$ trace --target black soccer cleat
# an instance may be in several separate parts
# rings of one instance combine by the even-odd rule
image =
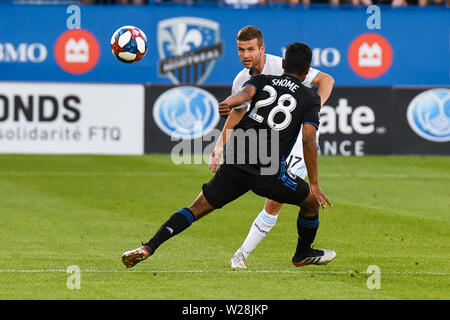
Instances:
[[[325,265],[332,261],[336,256],[336,252],[332,250],[326,249],[309,249],[308,251],[297,256],[295,254],[292,259],[292,262],[296,267],[310,265]]]

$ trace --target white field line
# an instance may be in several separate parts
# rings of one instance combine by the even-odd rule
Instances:
[[[43,171],[5,171],[0,172],[0,176],[51,176],[49,177],[70,176],[79,177],[111,176],[115,177],[120,176],[126,177],[153,176],[169,176],[198,175],[198,172],[131,172],[119,171],[115,172],[83,171],[63,171],[59,172]],[[407,179],[411,178],[428,179],[450,179],[450,174],[440,173],[431,174],[423,173],[403,174],[399,173],[330,173],[320,174],[320,177],[329,178],[356,178],[391,179]]]
[[[80,269],[80,273],[164,273],[168,274],[187,273],[196,273],[194,274],[203,273],[214,273],[218,274],[223,273],[230,274],[255,273],[278,274],[366,274],[370,275],[374,273],[364,271],[342,270],[137,270],[115,269]],[[450,276],[450,272],[402,271],[381,271],[381,274],[390,275],[400,275],[439,276]],[[0,274],[3,273],[68,273],[67,269],[0,269]]]

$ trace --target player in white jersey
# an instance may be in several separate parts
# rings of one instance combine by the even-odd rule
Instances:
[[[240,91],[243,84],[250,79],[250,77],[258,74],[275,75],[280,75],[283,73],[282,64],[282,58],[275,55],[265,54],[265,48],[262,34],[260,30],[252,26],[248,26],[238,31],[237,40],[238,53],[244,68],[236,77],[233,82],[232,90],[232,94]],[[264,207],[254,221],[247,236],[242,245],[235,253],[230,262],[232,268],[246,268],[244,261],[268,233],[275,224],[282,204],[272,200],[267,199]],[[219,167],[223,151],[223,135],[231,131],[237,123],[239,123],[247,110],[248,103],[230,110],[219,110],[222,116],[228,116],[221,135],[215,148],[210,157],[210,168],[214,171]],[[317,94],[321,97],[321,105],[324,104],[330,95],[334,84],[334,80],[331,76],[311,67],[303,83],[306,87],[318,86]],[[299,136],[290,154],[286,160],[288,171],[292,174],[304,179],[307,174],[303,153],[301,130]],[[318,217],[314,221],[314,225],[318,225]],[[309,225],[297,226],[301,228],[309,227]],[[308,222],[306,224],[313,224]]]

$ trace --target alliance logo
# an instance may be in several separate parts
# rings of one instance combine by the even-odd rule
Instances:
[[[60,36],[57,41],[55,47],[55,57],[58,64],[64,71],[74,74],[83,74],[88,72],[94,68],[98,61],[100,54],[99,44],[94,36],[89,31],[78,29],[77,29],[67,31]]]
[[[425,91],[416,96],[410,103],[407,110],[407,119],[410,126],[416,134],[427,140],[435,142],[446,142],[450,141],[450,89],[440,88]]]
[[[153,110],[153,116],[156,123],[161,130],[170,136],[180,139],[195,139],[208,134],[217,124],[219,120],[219,115],[217,110],[218,102],[213,95],[202,89],[189,86],[172,88],[164,93],[156,100]]]
[[[219,23],[205,19],[193,17],[179,17],[165,20],[158,23],[157,31],[158,49],[160,58],[159,65],[159,73],[167,77],[175,84],[202,84],[207,78],[212,70],[216,60],[222,56],[222,43],[219,36]]]
[[[357,37],[352,43],[349,48],[348,55],[348,62],[353,71],[360,76],[366,78],[377,78],[384,74],[391,66],[393,58],[393,51],[388,41],[380,35],[373,33],[367,33]]]

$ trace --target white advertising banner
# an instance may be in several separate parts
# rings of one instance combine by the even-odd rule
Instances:
[[[144,138],[144,87],[140,85],[108,84],[48,83],[10,83],[0,82],[0,153],[95,154],[143,154]]]

